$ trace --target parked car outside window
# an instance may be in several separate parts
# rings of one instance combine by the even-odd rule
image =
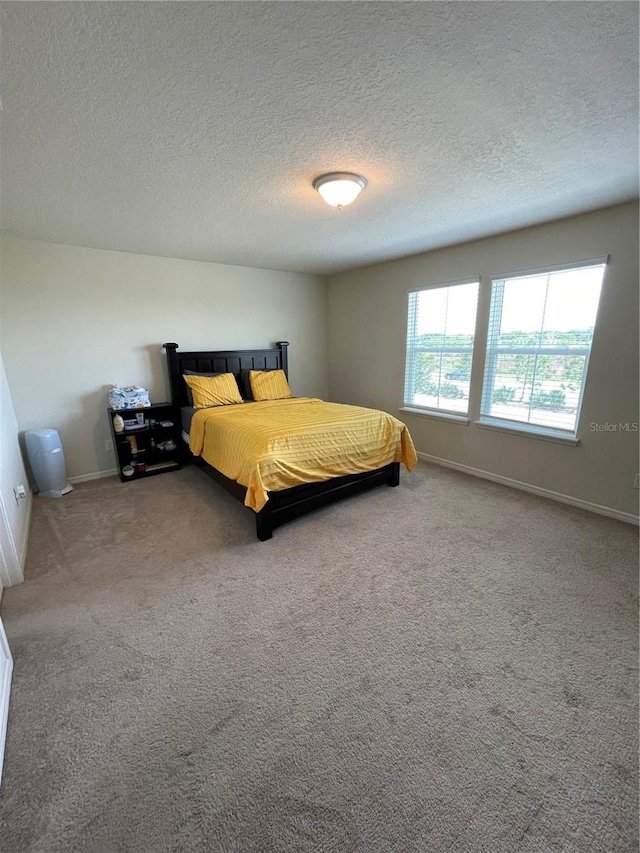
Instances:
[[[455,370],[445,374],[445,379],[453,379],[469,381],[471,372],[469,368],[459,368]]]

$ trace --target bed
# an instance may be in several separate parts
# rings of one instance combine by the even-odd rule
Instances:
[[[269,489],[261,500],[260,491],[245,478],[245,485],[224,473],[197,453],[191,454],[187,441],[199,451],[200,443],[194,440],[194,433],[205,434],[207,428],[204,424],[208,417],[213,423],[211,429],[221,429],[220,423],[231,420],[232,409],[245,416],[261,407],[275,409],[267,403],[246,403],[242,407],[230,406],[217,407],[218,411],[193,413],[184,379],[184,373],[233,373],[241,388],[240,376],[242,371],[253,370],[263,371],[282,370],[288,376],[288,342],[280,341],[271,349],[217,351],[179,352],[178,343],[165,343],[172,401],[183,422],[184,461],[193,460],[212,478],[236,498],[252,508],[256,519],[256,533],[259,540],[264,541],[270,539],[275,528],[314,509],[380,485],[398,486],[400,458],[410,470],[415,462],[415,451],[406,427],[385,413],[326,403],[309,398],[297,398],[279,401],[282,412],[286,409],[308,413],[317,411],[313,407],[318,404],[336,409],[369,412],[394,423],[398,436],[402,435],[402,449],[390,454],[394,460],[377,467],[329,477],[321,481],[305,482],[286,488]],[[203,421],[202,427],[197,421]]]

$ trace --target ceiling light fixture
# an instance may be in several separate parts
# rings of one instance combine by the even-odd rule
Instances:
[[[335,172],[319,176],[313,182],[313,186],[328,204],[339,209],[353,202],[367,185],[367,180],[363,176],[346,172]]]

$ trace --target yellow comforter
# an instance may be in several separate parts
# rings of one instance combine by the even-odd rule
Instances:
[[[372,470],[394,462],[403,462],[409,471],[416,465],[417,458],[411,437],[405,425],[385,412],[308,398],[293,398],[284,400],[257,402],[201,409],[194,414],[190,430],[190,449],[226,476],[247,487],[245,504],[257,512],[266,504],[269,491],[278,491],[305,483],[323,481],[336,477]]]

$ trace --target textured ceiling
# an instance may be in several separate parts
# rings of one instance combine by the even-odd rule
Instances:
[[[638,4],[630,2],[218,2],[208,3],[13,2],[0,4],[2,31],[2,228],[13,235],[87,246],[271,268],[327,273],[488,235],[632,199],[638,195]],[[340,212],[327,206],[310,186],[313,177],[334,169],[364,173],[370,184],[353,206]]]

